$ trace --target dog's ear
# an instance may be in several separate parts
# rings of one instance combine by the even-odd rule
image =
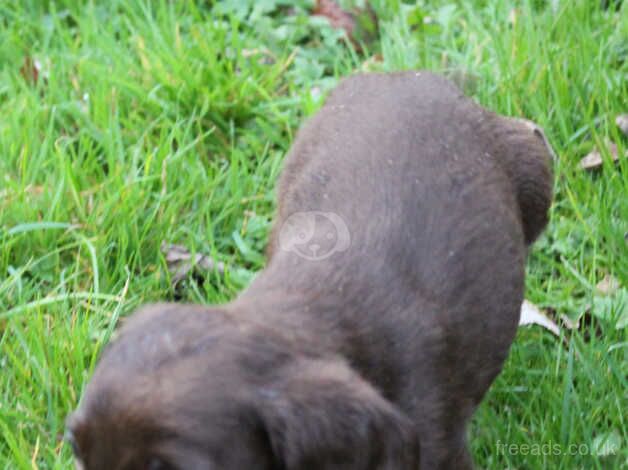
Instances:
[[[276,461],[287,470],[329,470],[334,469],[357,470],[392,470],[413,469],[418,467],[418,440],[415,436],[411,422],[354,371],[339,359],[323,360],[308,360],[299,361],[279,371],[279,379],[270,386],[260,390],[260,411]]]
[[[513,184],[521,214],[526,243],[531,244],[539,235],[548,223],[548,211],[551,205],[553,180],[551,168],[552,160],[556,158],[552,148],[542,129],[536,123],[524,119],[503,117],[495,115],[488,139],[495,153]]]

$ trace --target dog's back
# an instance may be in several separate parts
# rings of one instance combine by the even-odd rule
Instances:
[[[541,130],[528,121],[502,117],[483,109],[443,78],[425,71],[393,74],[358,75],[342,81],[319,113],[302,128],[288,158],[279,187],[279,213],[271,239],[271,261],[259,285],[268,277],[288,291],[311,292],[325,307],[311,309],[314,324],[332,325],[338,350],[366,377],[415,420],[420,429],[422,468],[465,468],[470,465],[464,449],[464,424],[501,368],[515,333],[524,289],[524,264],[528,246],[545,226],[551,198],[550,149]],[[320,252],[331,229],[324,224],[332,217],[331,230],[342,231],[341,251],[327,245],[328,256]]]

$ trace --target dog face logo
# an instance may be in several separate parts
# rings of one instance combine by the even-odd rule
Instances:
[[[338,252],[342,252],[348,249],[350,244],[350,233],[345,223],[336,213],[315,211],[297,212],[290,215],[282,224],[279,234],[279,246],[281,250],[292,252],[298,256],[308,260],[317,261],[325,259]]]

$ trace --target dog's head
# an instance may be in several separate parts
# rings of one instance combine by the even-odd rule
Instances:
[[[416,445],[411,423],[341,359],[293,355],[278,336],[240,322],[220,310],[178,305],[160,305],[146,309],[132,317],[104,353],[86,390],[79,409],[68,419],[68,438],[76,456],[77,468],[87,470],[228,470],[245,469],[276,470],[317,469],[392,469],[415,468],[416,456],[411,453]]]

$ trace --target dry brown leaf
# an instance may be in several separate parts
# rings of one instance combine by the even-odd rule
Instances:
[[[317,15],[327,17],[332,27],[338,29],[342,29],[346,32],[348,37],[351,37],[354,29],[356,25],[354,15],[342,9],[338,3],[332,0],[317,0],[316,5],[313,11],[313,15]]]
[[[588,154],[581,160],[579,164],[582,169],[587,170],[593,170],[598,168],[603,165],[603,160],[601,152],[596,148]],[[609,153],[613,161],[617,161],[619,158],[619,151],[617,145],[611,142],[607,142],[606,144]]]
[[[535,305],[527,300],[524,301],[521,307],[519,326],[530,325],[538,325],[543,327],[557,336],[560,336],[560,331],[558,325],[550,319]]]
[[[620,128],[623,133],[628,136],[628,114],[624,114],[617,116],[615,121],[616,125]]]
[[[621,286],[619,280],[607,273],[602,280],[596,285],[596,289],[602,294],[609,295],[615,292]]]
[[[193,256],[186,248],[180,245],[172,244],[168,244],[162,241],[161,250],[165,257],[168,269],[172,277],[173,283],[177,283],[186,277],[193,269],[200,269],[204,271],[215,271],[222,275],[225,271],[225,267],[224,263],[217,261],[206,255],[197,253]]]
[[[34,59],[30,56],[25,56],[22,67],[20,69],[20,73],[24,79],[28,82],[32,84],[37,84],[40,76],[41,64],[38,60]]]
[[[367,42],[373,38],[374,33],[377,29],[377,18],[374,11],[367,1],[364,8],[354,8],[353,11],[345,11],[335,0],[317,0],[315,7],[312,11],[312,15],[318,16],[322,16],[328,19],[333,28],[344,30],[348,38],[356,50],[360,53],[361,49],[360,42],[365,41]]]

